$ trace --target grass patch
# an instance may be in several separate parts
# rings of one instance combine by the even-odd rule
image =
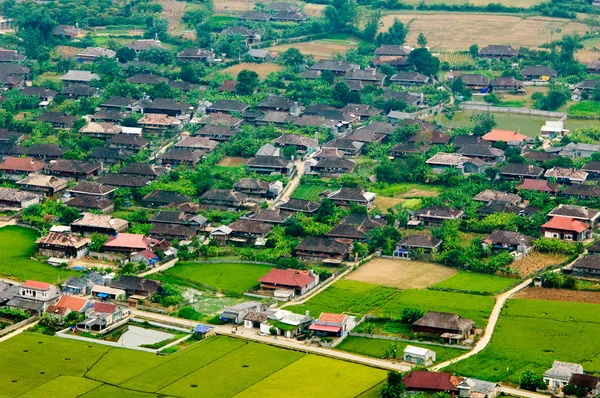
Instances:
[[[4,277],[21,281],[31,279],[51,283],[56,283],[58,278],[63,282],[69,275],[78,275],[76,271],[62,270],[53,266],[30,259],[30,255],[34,253],[37,248],[35,242],[38,235],[37,231],[29,228],[17,226],[6,226],[0,229],[0,277]]]
[[[516,279],[492,275],[469,272],[460,272],[460,273],[446,280],[434,285],[433,288],[454,290],[468,292],[474,292],[490,294],[494,294],[514,284],[518,280]]]
[[[155,397],[155,395],[146,394],[141,392],[134,391],[122,389],[114,386],[107,385],[103,385],[98,388],[93,390],[86,394],[81,396],[81,398],[104,398],[108,397],[113,398],[138,398]]]
[[[600,343],[596,337],[600,322],[600,306],[595,304],[534,300],[511,299],[505,305],[490,344],[479,354],[452,365],[444,370],[467,376],[493,381],[508,381],[518,384],[520,376],[524,370],[530,369],[539,374],[550,368],[554,360],[578,363],[582,364],[586,372],[600,372]]]
[[[594,101],[581,101],[570,106],[568,110],[568,114],[570,117],[591,118],[598,118],[600,114],[600,102]]]
[[[272,267],[267,265],[236,263],[205,263],[183,262],[161,273],[171,282],[203,288],[208,288],[230,294],[241,295],[258,284],[257,280],[268,273]],[[163,280],[160,275],[156,279]]]
[[[188,397],[198,396],[199,391],[203,396],[218,397],[231,397],[241,392],[301,358],[304,354],[289,350],[282,350],[278,348],[254,343],[249,343],[241,348],[227,355],[216,360],[172,384],[159,392],[163,394]]]
[[[324,184],[299,184],[294,191],[291,196],[292,199],[311,200],[309,201],[319,202],[320,200],[319,194],[326,190],[332,190],[330,187]]]
[[[407,345],[425,348],[436,352],[436,363],[440,363],[464,354],[468,351],[459,349],[429,345],[386,340],[352,336],[347,336],[336,348],[342,351],[378,358],[384,358],[386,352],[394,343],[396,346],[397,354],[397,358],[403,358],[403,351]]]
[[[398,197],[406,199],[417,199],[426,196],[437,196],[443,188],[425,184],[409,183],[401,183],[393,184],[379,183],[368,189],[371,191],[381,196],[392,197]]]
[[[264,398],[289,396],[291,386],[293,385],[294,396],[311,397],[319,396],[326,392],[328,397],[343,397],[356,396],[378,384],[386,378],[387,372],[378,369],[368,368],[355,364],[313,355],[308,355],[257,383],[240,393],[237,397],[253,397],[260,396]]]
[[[483,327],[487,322],[487,318],[494,304],[494,299],[490,297],[441,291],[417,290],[407,290],[403,291],[392,288],[355,281],[347,280],[342,280],[335,283],[324,291],[303,304],[288,307],[289,310],[302,314],[308,311],[315,316],[322,312],[366,314],[389,318],[398,318],[403,308],[410,307],[420,308],[425,311],[438,311],[456,313],[462,316],[473,320],[478,327]]]
[[[101,383],[91,380],[79,377],[71,376],[60,376],[32,390],[21,396],[25,398],[34,398],[42,396],[49,397],[76,398],[102,385]]]

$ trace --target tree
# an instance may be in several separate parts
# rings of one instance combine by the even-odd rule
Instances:
[[[98,233],[97,234],[96,232],[91,234],[90,238],[91,242],[90,241],[89,247],[90,251],[100,251],[103,245],[105,244],[109,237],[107,235]]]
[[[332,5],[327,6],[323,13],[328,23],[331,30],[336,33],[355,33],[355,28],[358,24],[358,4],[350,0],[334,0]]]
[[[421,310],[417,308],[407,307],[402,309],[400,319],[402,323],[407,324],[412,324],[425,315],[424,311]]]
[[[81,217],[81,213],[75,208],[70,206],[66,206],[68,207],[63,208],[60,215],[60,220],[63,224],[68,225],[69,225]]]
[[[326,223],[334,217],[335,217],[336,207],[334,203],[328,198],[324,198],[322,201],[320,206],[317,212],[315,217],[318,222],[322,222]]]
[[[408,58],[408,62],[419,72],[423,74],[428,76],[432,76],[436,74],[439,70],[440,66],[440,62],[438,58],[433,56],[428,49],[424,48],[419,48],[414,50],[409,54]]]
[[[531,391],[536,391],[538,388],[543,389],[547,388],[547,386],[543,379],[543,376],[536,373],[532,370],[526,370],[521,374],[520,388]]]
[[[363,30],[362,35],[362,39],[370,43],[374,42],[380,25],[381,14],[378,12],[368,21]]]
[[[170,52],[164,49],[160,48],[150,48],[140,52],[138,56],[139,60],[149,62],[154,64],[163,65],[169,65],[174,63],[175,59],[174,55]]]
[[[148,17],[146,21],[146,25],[145,36],[151,38],[158,37],[160,41],[167,39],[168,23],[166,19],[155,17]]]
[[[332,71],[328,70],[325,70],[321,72],[320,78],[326,82],[330,85],[331,85],[334,83],[335,77]]]
[[[479,48],[477,44],[473,44],[469,47],[469,51],[468,49],[470,55],[475,58],[478,57],[479,53]]]
[[[242,70],[237,77],[237,83],[235,89],[238,94],[245,95],[249,95],[253,94],[256,90],[260,82],[258,74],[256,72],[248,70]]]
[[[425,48],[427,45],[427,40],[424,34],[422,32],[420,33],[419,34],[417,40],[417,45],[422,48]]]
[[[290,67],[295,70],[305,63],[305,58],[298,49],[292,47],[285,51],[281,56],[281,60],[285,65]]]
[[[473,134],[477,136],[482,136],[490,132],[493,128],[497,126],[494,115],[489,113],[482,113],[480,114],[475,114],[471,116],[471,121],[475,123],[475,125],[473,128]]]
[[[345,104],[352,103],[360,103],[360,97],[358,93],[350,91],[350,89],[347,84],[343,82],[338,82],[334,87],[332,93],[332,100]]]
[[[361,258],[367,255],[368,253],[368,247],[366,244],[356,241],[353,243],[352,252],[353,254],[356,259]]]
[[[393,23],[390,27],[387,32],[383,32],[378,34],[376,40],[378,45],[386,44],[391,45],[400,45],[404,44],[409,31],[404,25],[404,24],[395,18]]]
[[[132,49],[127,47],[122,47],[116,51],[116,57],[120,63],[127,63],[134,60],[136,58],[136,54],[135,50]]]
[[[381,390],[381,398],[399,398],[403,397],[406,390],[402,380],[404,374],[394,371],[389,371],[388,374],[386,383],[383,386]]]

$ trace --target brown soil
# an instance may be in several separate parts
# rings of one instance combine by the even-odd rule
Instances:
[[[579,291],[560,289],[536,288],[528,288],[514,295],[515,298],[557,301],[572,302],[576,302],[600,304],[600,292],[593,292]]]
[[[222,72],[231,74],[230,75],[235,78],[243,70],[251,70],[257,73],[260,78],[264,78],[271,73],[280,71],[284,69],[282,66],[270,63],[257,64],[255,63],[241,63],[236,65],[231,66],[222,70]]]
[[[81,50],[82,49],[74,47],[66,46],[57,46],[57,51],[64,57],[75,57]]]
[[[521,260],[515,261],[511,264],[511,268],[519,269],[519,276],[525,276],[531,274],[531,273],[550,266],[560,264],[568,258],[566,255],[558,254],[551,254],[545,253],[533,252]]]
[[[248,160],[247,158],[237,157],[224,157],[218,164],[218,166],[230,167],[234,167],[239,166],[246,164]]]
[[[459,272],[455,269],[441,265],[417,261],[385,259],[381,258],[374,258],[355,271],[346,276],[347,279],[386,286],[402,289],[417,289],[426,288],[451,277]]]
[[[186,3],[184,1],[166,0],[157,0],[157,3],[161,5],[162,7],[161,17],[167,19],[169,27],[168,26],[169,33],[174,34],[172,33],[180,32],[180,25],[182,17],[183,17]]]

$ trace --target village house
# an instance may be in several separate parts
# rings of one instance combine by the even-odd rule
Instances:
[[[138,296],[149,299],[160,290],[162,283],[158,281],[134,276],[121,276],[118,280],[112,283],[109,287],[116,289],[124,290],[127,296]]]
[[[546,151],[555,153],[559,156],[567,157],[572,159],[586,157],[584,158],[589,158],[595,153],[600,151],[600,145],[596,144],[590,144],[570,142],[566,145],[562,146],[546,148]]]
[[[424,226],[440,226],[444,220],[458,220],[464,215],[464,211],[444,206],[429,206],[416,211],[408,222],[408,226],[412,227],[421,225]]]
[[[355,161],[347,159],[331,158],[323,158],[314,164],[309,168],[312,173],[320,174],[326,177],[338,177],[346,173],[350,173],[354,170],[355,166]]]
[[[290,311],[279,309],[270,309],[265,311],[268,316],[267,320],[261,323],[259,329],[262,334],[269,334],[280,335],[289,338],[293,338],[301,333],[305,332],[312,321],[311,316],[296,314]]]
[[[115,304],[100,302],[92,302],[91,306],[85,311],[85,320],[77,324],[77,328],[87,332],[94,331],[101,331],[113,324],[127,317],[129,313],[128,310]]]
[[[21,180],[17,181],[17,184],[24,190],[35,192],[47,196],[52,196],[64,190],[67,186],[68,181],[64,179],[36,173],[32,173]]]
[[[19,132],[8,130],[9,129],[0,128],[0,143],[15,143],[17,144],[23,140],[24,134]]]
[[[510,130],[492,129],[489,133],[485,134],[482,138],[482,140],[494,143],[499,141],[507,143],[510,146],[518,146],[527,139],[527,136],[518,133]]]
[[[307,200],[297,199],[290,199],[286,202],[281,202],[277,204],[277,207],[283,210],[295,212],[300,212],[308,214],[313,214],[320,208],[320,203]]]
[[[182,62],[201,62],[210,63],[215,61],[215,55],[214,51],[206,49],[196,48],[187,48],[177,54],[177,59]]]
[[[291,22],[302,23],[309,19],[307,15],[299,11],[285,10],[281,10],[272,16],[270,20],[277,22]]]
[[[223,36],[242,36],[245,40],[247,46],[260,43],[261,39],[261,33],[259,30],[249,29],[245,27],[241,26],[230,26],[220,32]]]
[[[495,58],[497,59],[519,57],[519,53],[518,50],[514,49],[509,45],[489,45],[484,47],[479,50],[479,56],[483,58]]]
[[[492,190],[487,189],[481,192],[474,196],[473,199],[474,201],[490,203],[491,202],[504,202],[515,205],[521,203],[521,197],[515,194],[508,193],[500,191]]]
[[[157,207],[166,206],[172,203],[178,203],[189,202],[191,199],[187,196],[175,191],[156,190],[143,197],[142,201],[148,206],[153,207]]]
[[[99,97],[99,90],[86,84],[72,84],[65,87],[60,93],[64,96],[73,99],[78,99],[82,97]]]
[[[347,258],[351,250],[351,244],[338,241],[331,238],[305,238],[295,247],[294,252],[295,256],[305,259],[327,262],[339,263]]]
[[[403,377],[402,381],[407,391],[417,391],[427,393],[434,395],[437,393],[446,393],[453,397],[458,394],[458,390],[455,384],[461,378],[458,378],[449,373],[444,373],[414,370]]]
[[[555,208],[548,213],[548,217],[560,216],[561,217],[570,217],[579,220],[588,224],[593,228],[595,227],[600,216],[600,212],[590,208],[583,206],[560,204]]]
[[[115,135],[108,140],[109,147],[127,149],[139,152],[139,151],[148,147],[149,141],[143,137],[131,134],[120,133]]]
[[[246,194],[239,192],[223,189],[213,188],[203,194],[200,198],[200,202],[205,205],[229,208],[233,208],[233,209],[241,207],[245,203],[247,199]]]
[[[161,166],[145,163],[134,162],[127,164],[124,168],[119,171],[119,174],[124,174],[149,178],[154,180],[167,171],[167,169]]]
[[[284,134],[274,140],[273,139],[273,144],[277,147],[293,146],[299,154],[303,154],[312,151],[316,151],[318,148],[318,144],[317,140],[307,137],[295,134]]]
[[[439,152],[426,160],[426,163],[431,166],[433,173],[442,173],[449,169],[456,169],[463,173],[464,173],[465,163],[469,158],[460,154],[456,153],[451,153]]]
[[[19,308],[23,310],[40,314],[44,310],[49,306],[54,304],[59,300],[60,294],[58,288],[53,285],[48,283],[35,281],[31,280],[27,280],[23,285],[21,285],[17,293],[6,304],[7,307]]]
[[[145,130],[149,130],[149,132],[164,132],[171,129],[174,130],[179,130],[181,127],[181,121],[174,117],[164,114],[158,114],[145,114],[142,118],[138,120],[138,125]]]
[[[515,252],[524,256],[528,254],[533,248],[533,238],[513,231],[508,231],[495,229],[488,236],[483,239],[482,243],[484,247],[488,247],[495,251],[502,250],[507,250],[510,252]]]
[[[117,109],[100,109],[89,117],[91,122],[101,122],[120,123],[128,116],[127,113],[121,111]]]
[[[80,28],[78,24],[75,25],[59,25],[54,28],[52,35],[58,37],[63,37],[68,40],[70,40],[81,35],[85,32]]]
[[[600,278],[600,255],[596,254],[591,254],[580,258],[575,261],[571,268],[573,276],[581,277],[586,278]]]
[[[331,71],[335,75],[340,76],[344,76],[351,72],[356,66],[351,63],[347,61],[323,60],[319,60],[313,65],[308,69],[319,71]]]
[[[240,217],[240,219],[257,221],[270,224],[282,224],[294,214],[292,212],[284,211],[278,208],[274,209],[262,209],[258,211],[252,211]]]
[[[95,138],[103,140],[107,140],[118,134],[122,132],[122,127],[114,123],[104,122],[90,122],[82,127],[78,132],[83,136],[87,136],[91,138]]]
[[[73,196],[85,195],[97,197],[111,197],[116,189],[116,187],[93,181],[81,181],[76,185],[68,189],[67,192]]]
[[[596,396],[600,393],[599,378],[588,374],[582,374],[576,373],[571,376],[568,384],[588,392],[588,395]]]
[[[548,389],[553,390],[559,390],[567,385],[574,374],[583,374],[583,369],[582,365],[578,364],[559,361],[555,360],[553,363],[552,367],[543,374],[543,381],[548,385]]]
[[[161,154],[158,158],[163,166],[167,167],[183,165],[189,166],[193,166],[198,163],[201,159],[205,152],[201,150],[191,150],[179,148],[173,148]]]
[[[90,63],[95,61],[101,58],[115,58],[116,52],[112,50],[104,48],[96,47],[88,47],[80,51],[76,56],[77,62],[82,63]]]
[[[106,285],[106,281],[103,281],[103,283],[94,285],[91,291],[91,296],[94,298],[99,299],[106,302],[109,301],[125,301],[126,297],[125,291],[120,289],[115,289]]]
[[[107,100],[100,104],[100,108],[108,109],[113,110],[119,110],[123,109],[129,112],[137,111],[141,111],[141,106],[138,106],[139,101],[129,97],[115,96],[110,96]]]
[[[541,178],[544,172],[544,169],[535,165],[527,164],[510,163],[500,168],[500,173],[503,178],[508,179],[534,179]]]
[[[541,227],[544,238],[556,238],[561,240],[576,241],[584,241],[591,238],[591,233],[590,226],[584,222],[571,217],[561,216],[553,216],[548,222],[544,223]]]
[[[102,247],[102,252],[119,254],[122,255],[130,255],[134,252],[137,252],[145,250],[151,250],[153,245],[159,243],[157,240],[149,238],[140,234],[118,233],[118,234],[110,237]]]
[[[356,317],[340,314],[328,313],[322,312],[319,317],[309,326],[308,330],[313,332],[317,337],[342,337],[352,330],[356,323]]]
[[[431,366],[436,360],[436,354],[434,351],[424,348],[407,345],[403,352],[403,359],[405,362],[412,363],[422,366]]]
[[[41,256],[64,258],[73,258],[78,259],[88,255],[88,246],[90,242],[90,239],[74,234],[57,232],[49,232],[48,234],[37,239],[38,251]]]
[[[377,56],[408,56],[413,49],[412,47],[405,45],[381,45],[375,50],[374,54]]]
[[[596,186],[587,185],[581,184],[572,185],[566,186],[560,194],[565,197],[574,197],[580,199],[594,199],[600,197],[600,187]]]
[[[234,191],[244,194],[251,197],[260,198],[266,198],[269,194],[270,183],[256,179],[248,178],[243,178],[236,182],[233,187]]]
[[[486,144],[474,144],[470,145],[466,145],[460,148],[456,153],[472,158],[477,158],[487,162],[495,163],[504,161],[504,151],[490,146]]]
[[[224,99],[216,101],[211,105],[206,108],[206,114],[215,113],[242,113],[247,110],[250,106],[247,104],[234,100],[227,100]]]
[[[382,73],[377,72],[376,68],[368,68],[366,69],[354,69],[347,74],[344,78],[347,81],[359,81],[365,84],[371,84],[380,87],[382,87],[386,79],[386,75]]]
[[[337,225],[333,226],[326,235],[327,236],[342,242],[351,243],[356,240],[361,241],[365,239],[371,229],[383,227],[386,223],[385,219],[378,217],[370,217],[366,215],[358,214],[349,214],[340,220]]]
[[[260,287],[265,290],[270,290],[274,293],[279,290],[291,291],[290,297],[301,296],[305,294],[317,286],[319,282],[319,276],[311,271],[290,269],[281,269],[273,268],[269,273],[258,280],[260,283]]]
[[[47,315],[55,319],[60,323],[63,321],[64,317],[73,312],[83,313],[89,306],[91,304],[89,300],[84,298],[63,295],[56,304],[48,306],[45,311]]]
[[[37,195],[32,193],[13,188],[0,187],[0,209],[5,210],[14,210],[18,211],[41,202],[41,198]]]
[[[350,157],[355,157],[359,155],[361,151],[364,146],[364,142],[356,141],[351,139],[343,138],[337,138],[323,144],[323,149],[328,148],[336,149],[344,153],[345,156]]]
[[[68,72],[60,77],[60,79],[65,85],[76,84],[89,84],[93,80],[100,80],[100,75],[88,71],[76,70],[69,70]]]
[[[442,243],[441,239],[436,238],[426,235],[410,235],[396,243],[396,246],[392,256],[396,257],[410,259],[411,255],[411,252],[421,252],[425,255],[431,254],[431,253],[440,249]]]
[[[216,125],[210,124],[204,126],[195,132],[194,136],[200,137],[213,140],[219,142],[229,141],[232,138],[237,135],[237,128],[233,128],[228,126],[220,125]]]
[[[37,119],[38,121],[47,123],[51,124],[53,128],[60,129],[68,129],[72,128],[74,123],[79,117],[74,116],[70,116],[57,112],[43,112]]]
[[[156,39],[143,39],[135,40],[124,47],[126,47],[134,50],[138,54],[143,51],[151,49],[164,49],[160,41]]]
[[[374,206],[374,202],[376,194],[371,192],[367,192],[358,188],[351,188],[343,187],[338,190],[332,193],[327,196],[333,203],[339,206],[348,207],[352,205],[365,206],[370,209]]]
[[[519,92],[524,91],[524,84],[520,81],[516,79],[512,76],[499,76],[494,78],[490,82],[490,86],[493,91],[498,92],[502,92],[515,91]]]
[[[149,233],[149,237],[159,240],[166,240],[170,241],[176,239],[181,241],[185,241],[190,240],[197,234],[198,230],[197,228],[189,225],[182,225],[163,223],[153,223],[151,229]]]
[[[29,147],[22,148],[24,154],[41,160],[48,161],[55,160],[63,156],[66,151],[62,148],[55,144],[35,144]]]
[[[115,205],[113,201],[105,197],[96,197],[89,195],[79,195],[64,202],[67,206],[73,207],[81,211],[95,212],[99,212],[103,214],[107,214],[114,211]]]
[[[389,78],[390,83],[397,84],[401,86],[420,86],[425,85],[430,83],[430,78],[417,72],[399,72]]]
[[[164,77],[151,74],[137,74],[130,77],[125,80],[129,83],[133,84],[154,85],[162,83],[166,84],[170,81]]]
[[[126,231],[129,226],[129,222],[125,220],[107,215],[88,213],[83,213],[81,218],[70,224],[71,230],[72,232],[86,236],[90,236],[94,233],[99,233],[111,236],[117,235],[118,233]]]
[[[556,193],[560,191],[560,185],[544,180],[524,179],[520,184],[516,186],[516,190],[530,190],[540,192],[546,192],[551,195],[555,195]]]
[[[420,334],[440,336],[443,339],[450,341],[459,341],[467,339],[471,336],[473,328],[473,321],[471,320],[452,313],[429,311],[427,314],[412,324],[413,331]]]
[[[25,61],[27,57],[21,54],[19,54],[17,50],[0,49],[0,64],[20,64]]]
[[[251,220],[243,219],[239,219],[228,225],[228,227],[231,231],[229,234],[228,240],[233,243],[244,245],[264,246],[266,243],[266,238],[273,228],[272,224]]]
[[[250,312],[261,312],[263,309],[263,304],[258,301],[249,301],[241,303],[228,307],[224,308],[220,315],[219,319],[223,322],[228,323],[238,324],[242,323]]]
[[[123,174],[115,173],[107,173],[102,177],[97,180],[97,182],[117,187],[134,188],[142,188],[150,183],[150,179],[145,177],[122,173]]]
[[[258,173],[259,174],[281,174],[291,178],[296,172],[296,167],[295,163],[282,157],[268,156],[258,156],[249,159],[246,164],[249,171]]]
[[[557,77],[558,77],[558,72],[551,68],[544,66],[537,65],[533,66],[526,67],[521,70],[521,74],[526,80],[543,81],[548,81]]]
[[[169,116],[178,117],[183,115],[189,117],[193,110],[193,106],[191,104],[177,101],[173,99],[165,98],[156,98],[149,102],[145,104],[142,111],[146,114],[165,114]]]
[[[208,138],[198,136],[190,137],[192,136],[182,137],[182,139],[173,145],[176,148],[190,150],[201,150],[205,152],[209,152],[213,150],[218,146],[219,142],[212,140]]]
[[[76,160],[59,159],[46,167],[46,173],[57,176],[68,180],[69,181],[76,181],[91,178],[100,174],[101,164],[97,162],[91,162]]]
[[[486,76],[479,74],[470,74],[453,72],[452,76],[449,76],[449,79],[452,80],[461,79],[465,86],[475,92],[487,93],[490,83],[490,78]]]

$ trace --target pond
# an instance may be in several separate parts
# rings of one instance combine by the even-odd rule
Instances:
[[[533,137],[539,135],[540,130],[547,120],[557,120],[555,119],[549,119],[537,116],[499,113],[493,113],[498,126],[496,128],[516,131],[528,136]],[[473,114],[478,112],[466,111],[462,111],[455,114],[451,121],[444,115],[436,117],[436,121],[441,123],[450,127],[472,127],[473,123],[470,119]],[[565,123],[565,128],[571,130],[579,128],[594,127],[600,128],[600,120],[567,119]]]

